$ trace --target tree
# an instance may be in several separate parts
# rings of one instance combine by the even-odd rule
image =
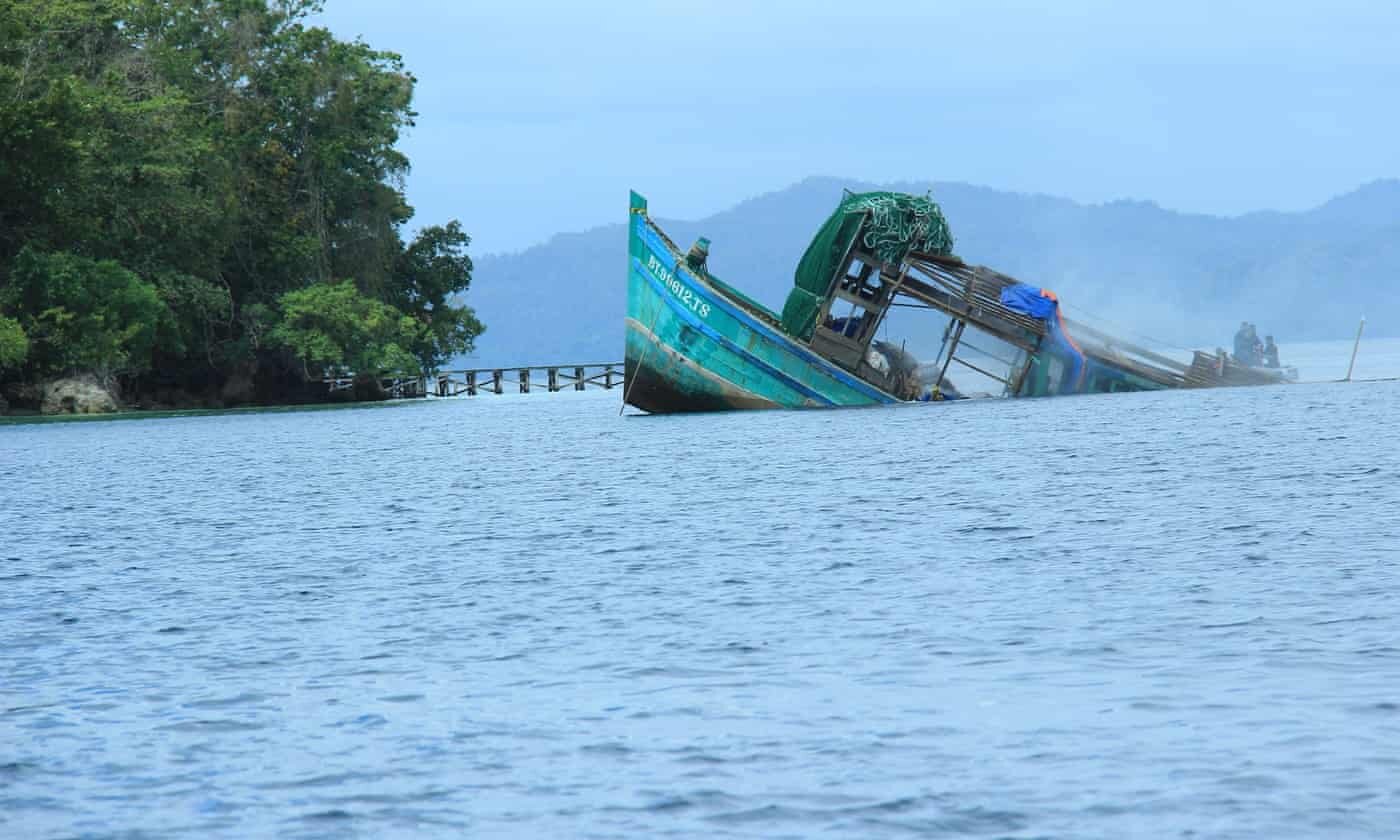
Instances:
[[[0,315],[0,371],[17,367],[24,361],[28,353],[29,345],[28,339],[19,321]]]
[[[159,325],[170,314],[153,286],[112,260],[99,261],[67,253],[44,254],[27,247],[16,258],[7,284],[0,292],[0,311],[16,319],[29,339],[29,365],[38,377],[91,369],[101,376],[142,371],[149,368]]]
[[[357,373],[419,373],[420,369],[411,349],[421,338],[422,328],[413,319],[391,306],[360,294],[352,281],[319,284],[285,293],[279,301],[281,321],[270,333],[270,344],[290,350],[304,364],[309,379],[312,369],[348,369]]]
[[[401,132],[413,123],[413,78],[399,55],[338,38],[308,22],[320,0],[0,0],[0,228],[0,298],[39,274],[101,279],[136,295],[102,300],[145,311],[153,289],[160,314],[153,337],[142,327],[123,339],[107,332],[65,357],[56,343],[63,334],[79,340],[77,303],[13,311],[31,346],[25,365],[0,373],[5,379],[93,361],[129,373],[128,384],[182,382],[190,390],[215,387],[235,369],[282,382],[284,349],[293,341],[306,364],[326,364],[314,332],[339,342],[344,323],[308,327],[313,311],[327,316],[356,306],[386,323],[408,317],[413,327],[379,342],[384,358],[340,359],[337,363],[401,368],[434,366],[470,348],[483,327],[460,298],[470,283],[469,239],[457,223],[427,227],[406,245],[403,231],[413,214],[402,193],[409,162],[398,147]],[[132,324],[133,311],[93,311],[81,317]],[[326,291],[343,277],[356,277],[357,300]],[[413,359],[391,359],[395,347]]]
[[[485,330],[472,309],[464,305],[453,305],[454,298],[467,290],[470,284],[473,265],[465,250],[471,241],[454,219],[445,226],[433,226],[423,229],[409,246],[398,256],[387,298],[393,305],[416,318],[425,328],[420,339],[412,349],[424,369],[436,369],[453,356],[473,350],[475,339]]]

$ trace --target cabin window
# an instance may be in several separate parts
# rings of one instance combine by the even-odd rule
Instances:
[[[867,264],[858,258],[853,257],[840,281],[840,287],[846,294],[869,300],[875,300],[879,295],[880,287],[884,282],[878,265]]]
[[[859,340],[867,320],[870,316],[867,310],[857,304],[851,303],[848,307],[845,301],[835,301],[831,307],[829,315],[824,325],[830,329],[852,339]]]

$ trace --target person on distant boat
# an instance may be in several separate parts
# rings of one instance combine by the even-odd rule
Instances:
[[[1249,332],[1250,326],[1248,322],[1242,322],[1241,325],[1234,338],[1234,355],[1237,360],[1244,364],[1248,364],[1247,359],[1250,353],[1252,345]]]
[[[1269,368],[1279,368],[1280,366],[1278,347],[1275,343],[1274,336],[1266,336],[1263,351],[1264,365]]]
[[[1259,366],[1263,359],[1263,344],[1260,340],[1255,325],[1245,321],[1236,335],[1235,359],[1241,364],[1247,366]]]

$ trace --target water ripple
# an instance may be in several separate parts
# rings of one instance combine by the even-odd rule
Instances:
[[[1128,395],[874,411],[617,418],[615,393],[483,398],[396,407],[1,427],[0,570],[0,834],[26,837],[457,836],[907,837],[1386,836],[1400,821],[1400,613],[1400,450],[1376,442],[1400,408],[1400,384]]]

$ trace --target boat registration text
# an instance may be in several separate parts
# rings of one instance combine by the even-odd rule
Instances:
[[[655,277],[672,292],[682,305],[688,307],[702,318],[707,318],[712,307],[676,277],[675,273],[666,269],[654,255],[648,255],[648,268]]]

